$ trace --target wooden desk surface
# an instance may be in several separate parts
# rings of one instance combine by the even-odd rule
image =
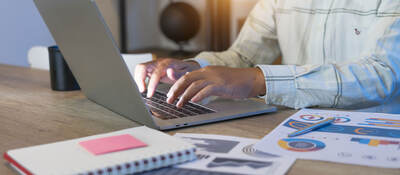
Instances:
[[[49,73],[45,71],[10,66],[0,65],[0,152],[4,153],[6,150],[82,137],[97,134],[138,126],[138,124],[116,114],[86,99],[84,95],[79,91],[69,92],[55,92],[50,89],[49,77]],[[191,133],[219,134],[255,138],[261,138],[273,129],[277,125],[296,111],[282,108],[279,112],[271,114],[240,119],[205,125],[173,130],[167,133],[172,134],[178,132]],[[400,174],[400,169],[384,169],[325,162],[319,161],[297,160],[287,174],[311,175],[322,174]],[[15,172],[6,165],[4,160],[0,159],[0,175],[16,174]]]

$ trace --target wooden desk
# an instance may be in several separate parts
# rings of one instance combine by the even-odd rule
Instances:
[[[7,150],[17,148],[65,140],[113,131],[138,126],[138,124],[116,114],[86,99],[84,95],[79,91],[69,92],[57,92],[50,90],[49,73],[45,71],[10,66],[0,65],[0,152],[3,153]],[[297,111],[282,108],[279,112],[271,114],[246,118],[199,126],[192,127],[170,131],[168,133],[173,134],[177,132],[194,133],[220,134],[255,138],[261,138],[286,118]],[[316,161],[298,160],[290,170],[288,174],[312,175],[321,174],[400,174],[400,169],[384,169]],[[1,158],[0,171],[0,175],[16,174],[13,170],[6,166],[5,161]]]

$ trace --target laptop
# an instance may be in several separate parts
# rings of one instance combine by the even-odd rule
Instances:
[[[249,99],[233,100],[235,99],[209,98],[208,102],[198,103],[190,103],[179,109],[172,105],[166,103],[166,97],[165,92],[168,92],[169,85],[159,85],[156,94],[150,100],[140,93],[132,76],[129,71],[113,38],[94,0],[33,0],[61,51],[64,56],[66,61],[78,82],[84,94],[92,101],[104,107],[129,119],[150,127],[157,129],[164,130],[208,123],[243,117],[276,111],[276,107],[270,106],[262,102]]]

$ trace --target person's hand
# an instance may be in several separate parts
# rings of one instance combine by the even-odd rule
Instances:
[[[254,97],[265,93],[265,82],[263,72],[258,68],[232,68],[216,66],[209,66],[186,74],[176,81],[167,94],[167,102],[171,104],[180,97],[179,101],[177,103],[177,107],[181,107],[188,101],[198,102],[209,96],[218,96],[230,98],[243,98]]]
[[[135,73],[134,78],[140,92],[146,92],[146,85],[145,81],[147,77],[150,77],[147,89],[147,97],[152,97],[158,84],[160,81],[166,83],[172,84],[176,82],[180,77],[186,73],[200,68],[200,66],[197,62],[193,61],[185,61],[174,59],[164,59],[158,59],[158,60],[140,64],[135,67]]]

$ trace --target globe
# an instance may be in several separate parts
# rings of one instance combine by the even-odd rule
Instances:
[[[173,2],[168,5],[162,12],[160,18],[160,28],[162,32],[165,36],[179,45],[182,51],[182,44],[185,43],[194,37],[198,32],[200,28],[200,17],[198,13],[195,8],[188,4],[183,2]]]

